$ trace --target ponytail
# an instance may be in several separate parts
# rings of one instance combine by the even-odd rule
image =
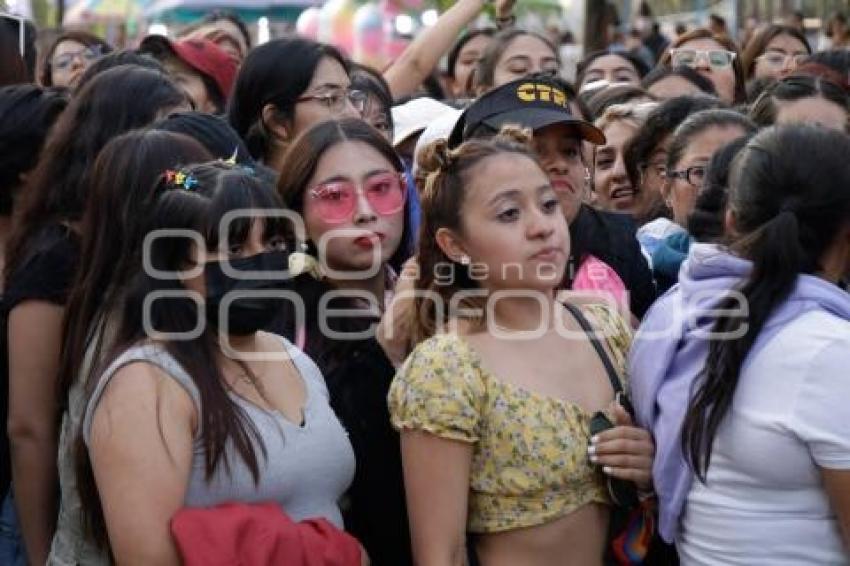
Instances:
[[[804,255],[799,243],[797,218],[791,211],[781,213],[768,223],[745,244],[750,251],[749,255],[753,260],[753,269],[750,277],[735,290],[738,292],[723,299],[718,311],[732,313],[721,316],[714,325],[713,334],[723,336],[737,335],[739,339],[714,340],[710,343],[708,357],[684,423],[682,437],[685,454],[698,478],[704,483],[711,457],[713,440],[722,421],[731,405],[743,364],[770,315],[790,294],[794,287]],[[735,310],[742,297],[748,307],[745,316],[740,316]]]
[[[820,269],[820,261],[850,219],[850,166],[846,159],[850,149],[850,138],[838,132],[807,126],[769,128],[756,135],[733,161],[730,182],[730,209],[735,213],[735,230],[742,235],[731,247],[732,252],[752,263],[752,272],[719,303],[717,311],[722,313],[714,324],[705,365],[695,382],[682,430],[682,452],[700,481],[705,482],[712,455],[712,445],[720,426],[729,410],[746,360],[767,322],[781,304],[791,296],[800,274],[816,274]],[[747,306],[743,313],[738,308],[743,300]]]

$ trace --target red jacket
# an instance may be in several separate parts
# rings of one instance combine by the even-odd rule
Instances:
[[[252,504],[229,503],[210,508],[183,508],[171,520],[171,530],[185,566],[361,566],[361,547],[357,540],[324,519],[312,519],[296,523],[274,503]]]

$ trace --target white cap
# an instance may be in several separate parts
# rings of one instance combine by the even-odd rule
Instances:
[[[454,108],[430,98],[424,97],[411,100],[399,106],[394,106],[391,110],[394,126],[393,146],[398,146],[412,136],[423,131],[438,118],[448,112],[457,112]]]
[[[417,168],[418,170],[417,157],[419,152],[432,142],[438,139],[447,139],[453,130],[457,121],[462,113],[461,110],[450,108],[450,109],[430,123],[421,134],[418,140],[414,151],[413,174],[415,175]]]

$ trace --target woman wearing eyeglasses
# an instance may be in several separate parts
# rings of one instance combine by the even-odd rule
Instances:
[[[671,66],[675,67],[683,65],[693,68],[712,81],[720,99],[729,104],[740,104],[746,102],[745,80],[741,58],[736,46],[728,37],[715,35],[710,30],[702,28],[684,34],[677,38],[659,62],[659,66]]]
[[[770,25],[752,39],[748,44],[742,55],[742,63],[747,80],[768,79],[766,78],[780,79],[790,74],[811,52],[811,48],[804,34],[795,28],[779,25]]]
[[[389,301],[396,279],[392,265],[398,267],[406,258],[409,227],[403,165],[388,141],[375,129],[360,119],[322,122],[303,134],[286,152],[278,189],[287,208],[303,218],[304,234],[295,233],[291,248],[297,250],[290,265],[294,289],[303,306],[301,314],[292,303],[284,304],[285,335],[317,362],[327,383],[331,404],[347,431],[356,455],[356,472],[343,509],[346,528],[365,546],[374,566],[402,566],[411,564],[409,537],[398,434],[392,429],[386,400],[395,369],[375,336],[374,328]]]
[[[47,51],[42,68],[40,79],[42,85],[46,87],[54,86],[59,87],[75,88],[80,78],[88,67],[104,55],[112,51],[112,47],[108,43],[96,36],[82,31],[69,31],[59,36]]]
[[[242,64],[233,90],[229,112],[229,122],[245,141],[254,158],[280,172],[283,167],[283,155],[297,136],[318,122],[349,117],[360,117],[366,98],[362,92],[352,89],[349,62],[335,47],[293,36],[271,41],[252,50]]]
[[[662,193],[667,205],[672,211],[675,223],[682,227],[681,231],[666,238],[653,252],[651,258],[653,272],[660,295],[677,282],[680,267],[686,256],[691,243],[690,237],[685,229],[690,215],[704,184],[708,164],[713,154],[721,147],[745,135],[755,132],[756,127],[749,119],[736,111],[724,109],[714,109],[699,112],[690,116],[676,129],[668,151],[665,176]]]

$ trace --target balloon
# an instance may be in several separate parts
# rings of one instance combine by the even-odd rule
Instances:
[[[300,14],[296,22],[296,29],[297,33],[303,36],[314,40],[318,39],[320,12],[319,8],[313,7],[309,7]]]
[[[379,7],[373,3],[362,5],[356,12],[354,18],[354,35],[353,60],[379,69],[383,68],[385,61],[383,50],[384,39],[382,14]]]
[[[381,0],[379,7],[383,22],[383,48],[384,56],[387,61],[392,61],[399,57],[409,43],[409,41],[401,37],[396,33],[395,26],[396,17],[402,12],[394,1],[390,0]]]
[[[320,9],[319,28],[319,40],[323,42],[333,44],[350,56],[353,49],[353,17],[357,6],[354,0],[330,0]]]

